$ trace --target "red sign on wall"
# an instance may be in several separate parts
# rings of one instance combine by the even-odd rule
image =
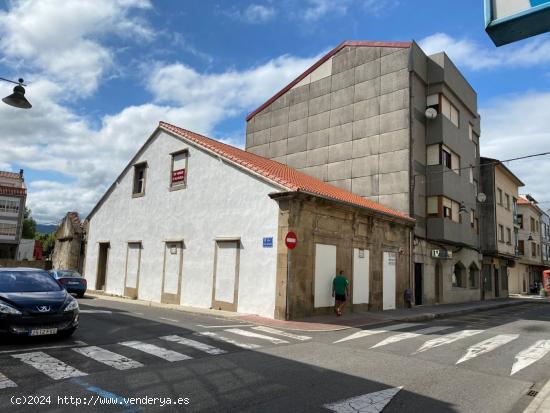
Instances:
[[[186,170],[184,169],[180,169],[178,170],[174,170],[172,173],[172,183],[180,183],[185,181]]]
[[[287,247],[287,248],[291,250],[295,248],[297,244],[297,237],[295,233],[291,231],[289,231],[286,236],[285,239],[285,243]]]

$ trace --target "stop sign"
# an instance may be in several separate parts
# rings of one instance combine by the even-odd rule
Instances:
[[[297,244],[297,238],[296,234],[292,231],[289,231],[286,236],[285,239],[285,243],[287,247],[287,248],[291,250],[295,248]]]

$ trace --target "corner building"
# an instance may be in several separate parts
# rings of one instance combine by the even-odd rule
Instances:
[[[246,150],[280,162],[307,174],[416,218],[411,266],[416,304],[463,302],[482,299],[480,278],[481,260],[479,234],[478,202],[480,121],[476,93],[445,53],[427,56],[415,42],[368,42],[346,41],[335,48],[247,117]]]

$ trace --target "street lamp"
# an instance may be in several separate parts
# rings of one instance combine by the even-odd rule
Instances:
[[[7,79],[0,77],[0,81],[1,80],[11,83],[16,84],[13,90],[12,94],[2,99],[3,102],[9,105],[17,108],[28,109],[32,107],[30,103],[25,97],[25,90],[23,86],[26,86],[23,79],[19,78],[17,82]]]

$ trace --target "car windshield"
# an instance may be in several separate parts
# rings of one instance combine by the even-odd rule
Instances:
[[[68,270],[57,270],[57,276],[58,278],[65,277],[75,277],[79,278],[83,277],[77,272]]]
[[[50,277],[48,273],[43,271],[0,271],[0,293],[29,292],[43,292],[58,291],[62,289],[60,285]]]

